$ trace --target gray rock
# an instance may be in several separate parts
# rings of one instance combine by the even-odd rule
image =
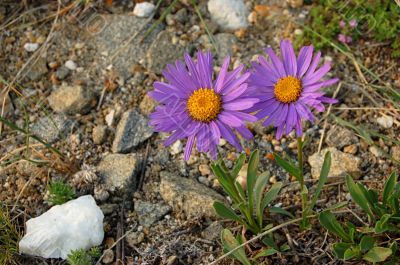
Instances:
[[[141,143],[151,137],[154,131],[149,127],[148,123],[148,119],[141,115],[134,108],[124,113],[117,127],[113,144],[112,149],[113,153],[126,153],[130,152]]]
[[[140,169],[141,159],[135,154],[109,154],[103,158],[97,167],[98,176],[102,177],[107,188],[112,191],[116,189],[127,189],[129,186],[133,188],[137,187],[137,176]]]
[[[232,47],[237,41],[236,37],[232,34],[226,33],[220,33],[215,35],[215,39],[218,50],[218,59],[220,63],[222,63],[226,56],[230,55],[231,55],[231,57],[233,52]]]
[[[99,145],[103,143],[104,143],[105,139],[106,141],[107,135],[107,126],[103,125],[98,125],[93,128],[92,136],[93,140],[94,143]]]
[[[102,211],[104,215],[108,215],[111,214],[118,209],[118,204],[104,204],[99,206]]]
[[[145,227],[149,227],[154,223],[158,221],[163,217],[169,212],[171,211],[171,207],[170,206],[163,203],[159,203],[155,204],[148,202],[139,200],[135,200],[134,205],[134,209],[137,213],[138,215],[139,223]]]
[[[356,135],[351,131],[345,128],[338,126],[333,126],[327,133],[325,142],[330,146],[332,147],[336,147],[337,149],[341,149],[344,147],[349,145],[358,143],[358,139]]]
[[[205,229],[203,230],[201,234],[204,239],[211,241],[218,240],[216,239],[220,238],[221,233],[224,228],[223,227],[220,223],[219,221],[214,221]]]
[[[151,71],[161,74],[162,71],[168,63],[174,63],[178,59],[183,58],[183,54],[186,49],[178,43],[173,45],[172,40],[172,33],[167,31],[163,31],[158,34],[156,39],[150,47],[147,53],[147,57],[148,67]]]
[[[84,114],[91,110],[90,109],[96,105],[96,98],[94,93],[90,89],[79,86],[62,86],[56,90],[52,92],[48,99],[50,105],[54,111],[69,114],[75,114],[77,113]]]
[[[65,115],[59,114],[51,115],[41,118],[31,126],[31,132],[39,137],[49,143],[53,143],[60,138],[66,138],[66,136],[72,132],[75,122],[69,119]]]
[[[186,8],[182,8],[178,10],[174,16],[175,16],[175,18],[179,23],[184,24],[188,21],[188,13]]]
[[[58,68],[55,74],[58,79],[61,80],[65,79],[68,75],[69,75],[70,71],[67,67],[63,66],[62,66]]]
[[[40,80],[40,78],[48,72],[47,63],[45,58],[39,57],[39,58],[29,69],[26,75],[31,81],[36,81]]]
[[[179,176],[175,176],[171,173],[164,171],[160,173],[161,178],[160,189],[160,193],[163,199],[177,212],[183,212],[187,218],[200,218],[204,217],[209,218],[216,218],[218,217],[214,210],[213,206],[214,200],[224,201],[223,197],[215,191],[196,181],[196,180],[184,178]]]
[[[321,149],[321,153],[316,153],[312,155],[307,159],[311,167],[311,174],[314,179],[319,179],[320,174],[326,152],[330,150],[332,159],[331,168],[328,177],[328,181],[335,181],[344,177],[349,174],[353,177],[358,179],[360,177],[361,171],[360,169],[361,159],[357,157],[350,154],[339,151],[335,147],[326,148],[322,150]]]
[[[248,10],[243,0],[209,0],[207,6],[210,13],[211,17],[221,28],[229,30],[235,30],[247,27],[247,22]]]
[[[147,23],[147,19],[129,15],[111,14],[113,15],[101,15],[104,27],[93,37],[93,34],[89,34],[88,39],[93,42],[99,54],[99,58],[100,60],[98,64],[100,70],[105,68],[109,65],[113,65],[114,68],[124,80],[128,79],[133,73],[132,69],[134,65],[143,61],[150,45],[161,30],[162,26],[156,27],[149,36],[148,36],[141,42],[144,32],[147,30],[151,23]]]

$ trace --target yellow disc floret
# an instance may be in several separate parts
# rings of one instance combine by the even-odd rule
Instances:
[[[217,117],[221,110],[221,99],[219,95],[212,89],[206,88],[200,88],[192,93],[187,102],[187,109],[191,117],[195,120],[205,122],[209,122],[213,120]]]
[[[280,102],[284,103],[288,103],[295,102],[299,97],[301,93],[302,89],[301,85],[301,81],[297,78],[289,75],[289,76],[282,78],[278,80],[274,87],[274,92],[275,96]]]

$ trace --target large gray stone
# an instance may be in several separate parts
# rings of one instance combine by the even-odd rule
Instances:
[[[94,93],[90,89],[79,86],[62,86],[56,90],[52,92],[48,99],[49,103],[51,107],[54,111],[69,114],[75,114],[77,113],[84,114],[91,110],[90,109],[96,105],[96,97]]]
[[[183,59],[183,55],[185,50],[185,48],[178,43],[174,44],[172,42],[173,33],[167,31],[163,31],[158,34],[156,39],[150,47],[147,53],[147,57],[148,67],[151,71],[161,74],[162,71],[168,63],[173,64],[178,59]]]
[[[101,17],[103,21],[102,25],[104,25],[94,37],[93,41],[93,35],[88,36],[95,46],[102,60],[99,61],[99,66],[103,69],[110,65],[126,80],[133,74],[133,67],[138,63],[143,63],[146,53],[149,49],[150,45],[161,30],[162,26],[157,27],[142,41],[144,34],[149,27],[151,23],[148,23],[148,19],[129,15],[111,14],[113,15],[102,15]]]
[[[322,167],[325,155],[327,151],[331,152],[332,161],[330,171],[328,176],[330,181],[341,179],[349,174],[355,178],[359,178],[361,171],[360,169],[361,159],[357,157],[350,154],[339,151],[335,147],[326,148],[322,150],[321,149],[321,153],[316,153],[312,155],[307,159],[311,167],[311,171],[313,179],[319,179],[320,174]]]
[[[147,118],[140,114],[134,109],[128,111],[123,114],[119,123],[115,134],[115,138],[113,143],[112,150],[115,153],[126,153],[130,152],[141,143],[151,137],[154,131],[149,127]]]
[[[98,176],[102,177],[107,188],[112,191],[116,189],[126,189],[131,186],[134,189],[137,185],[137,177],[140,170],[141,158],[135,154],[109,154],[103,158],[97,167]]]
[[[174,174],[164,171],[161,174],[160,193],[163,199],[177,212],[183,212],[187,218],[200,218],[204,217],[211,218],[216,218],[218,217],[213,207],[213,203],[217,200],[222,202],[225,201],[223,197],[215,191],[198,182],[195,180],[173,175]]]
[[[247,27],[247,22],[248,10],[243,0],[208,0],[208,9],[210,13],[211,17],[221,28],[229,30],[235,30]]]
[[[327,133],[325,142],[330,146],[339,149],[343,148],[343,147],[358,143],[358,139],[356,135],[351,131],[348,129],[338,126],[333,126]]]

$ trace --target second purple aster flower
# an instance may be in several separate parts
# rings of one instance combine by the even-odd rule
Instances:
[[[252,139],[252,134],[245,125],[245,121],[255,122],[257,119],[246,111],[257,103],[260,99],[247,96],[247,81],[249,73],[241,74],[244,67],[242,65],[232,71],[228,71],[230,58],[226,58],[216,79],[213,79],[213,69],[212,54],[209,52],[205,54],[199,51],[196,62],[186,53],[185,58],[186,65],[179,61],[174,65],[168,65],[163,74],[168,83],[160,82],[154,82],[154,91],[149,92],[150,96],[157,100],[160,104],[150,116],[150,125],[154,126],[155,130],[161,132],[171,132],[172,134],[165,142],[166,147],[179,139],[188,138],[184,154],[185,160],[189,159],[192,149],[196,144],[198,151],[206,153],[210,152],[214,160],[217,154],[217,148],[220,138],[224,138],[239,150],[242,150],[240,143],[234,132],[234,129],[246,139]]]
[[[287,40],[283,40],[280,46],[282,60],[279,58],[271,48],[267,48],[266,51],[270,58],[270,62],[262,56],[258,56],[259,62],[252,62],[253,69],[249,81],[249,95],[255,95],[261,100],[253,106],[250,111],[258,111],[256,117],[260,119],[266,118],[263,124],[265,126],[272,124],[277,128],[277,139],[281,138],[284,133],[289,134],[294,128],[298,137],[302,135],[302,121],[307,120],[312,122],[315,118],[311,110],[315,109],[320,112],[324,111],[324,107],[323,103],[336,103],[336,100],[324,96],[324,92],[320,90],[339,81],[337,78],[322,81],[321,79],[329,72],[330,66],[328,63],[317,69],[320,59],[321,53],[319,52],[313,56],[313,46],[308,46],[302,47],[297,57],[296,56],[291,42]]]

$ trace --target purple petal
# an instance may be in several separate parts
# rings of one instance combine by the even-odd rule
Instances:
[[[195,135],[193,135],[189,137],[185,148],[184,157],[185,161],[188,161],[190,157],[194,143],[195,137]]]
[[[315,72],[313,74],[307,75],[303,78],[302,83],[303,87],[304,86],[310,85],[315,83],[319,80],[326,74],[329,72],[330,68],[331,68],[330,63],[327,63],[325,64]]]
[[[251,140],[253,138],[253,134],[251,132],[247,127],[243,125],[243,126],[238,127],[234,128],[247,140]]]
[[[312,45],[310,46],[306,46],[302,47],[299,53],[297,61],[298,70],[297,73],[297,77],[300,78],[305,74],[307,70],[310,65],[313,53],[313,47]]]
[[[238,149],[238,151],[242,151],[242,148],[236,136],[231,130],[230,128],[226,126],[221,122],[217,120],[216,121],[216,122],[220,130],[221,134],[222,137],[226,139],[229,143]]]
[[[274,67],[278,73],[279,74],[279,78],[285,77],[286,75],[286,73],[282,62],[276,55],[272,48],[267,48],[266,51],[270,58]]]
[[[321,53],[322,52],[317,52],[314,56],[310,66],[307,71],[305,75],[305,77],[309,76],[309,75],[313,74],[318,65],[320,59]]]
[[[214,90],[218,93],[220,93],[223,87],[224,82],[227,74],[228,67],[229,67],[230,58],[228,55],[224,60],[224,62],[222,66],[218,76],[215,82]]]
[[[226,111],[224,111],[218,115],[218,120],[232,127],[238,127],[242,125],[243,124],[241,120],[234,115]]]
[[[282,53],[284,67],[287,75],[295,76],[297,72],[297,64],[296,57],[292,44],[287,40],[283,40],[280,45],[281,49],[281,55]]]
[[[243,99],[238,99],[230,102],[228,103],[223,104],[223,109],[228,110],[244,110],[249,108],[259,101],[259,99],[255,98],[241,98]]]
[[[228,93],[227,94],[222,96],[222,101],[224,102],[228,102],[233,100],[241,96],[247,90],[248,86],[246,83],[244,83],[239,86],[239,87],[234,90],[232,90]]]

